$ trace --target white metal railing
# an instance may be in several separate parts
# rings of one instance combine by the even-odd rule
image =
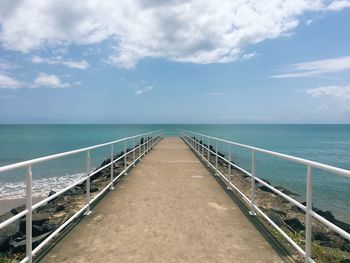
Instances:
[[[318,214],[312,210],[312,169],[316,168],[322,170],[350,178],[350,171],[343,169],[320,163],[284,154],[234,142],[202,134],[189,131],[182,131],[181,133],[184,140],[194,152],[198,154],[210,167],[214,169],[217,174],[222,177],[225,183],[230,187],[234,189],[241,195],[243,199],[250,207],[250,215],[259,214],[273,226],[305,259],[305,262],[315,262],[311,257],[312,231],[312,217],[325,225],[346,239],[350,241],[350,234]],[[256,176],[256,153],[260,153],[269,155],[304,165],[307,167],[306,182],[306,206],[305,206],[267,183]],[[284,231],[278,226],[256,205],[255,196],[255,182],[259,183],[290,202],[307,213],[306,214],[305,227],[305,251]],[[228,178],[231,174],[231,165],[251,178],[251,188],[250,199],[239,189],[222,173],[218,170],[218,160],[219,158],[228,164]],[[251,173],[231,161],[231,147],[235,146],[247,149],[251,151]],[[227,145],[228,149],[228,155],[227,159],[219,155],[218,150],[218,143],[223,143]],[[210,160],[210,154],[215,156],[214,166]],[[216,146],[210,149],[210,143],[214,143]],[[206,138],[206,144],[204,141]],[[205,157],[206,152],[207,158]]]
[[[52,155],[0,167],[0,173],[21,168],[26,168],[26,209],[3,222],[0,223],[0,229],[5,227],[26,215],[26,257],[20,262],[32,262],[32,258],[53,238],[75,219],[84,212],[87,216],[90,212],[90,205],[109,189],[113,190],[114,182],[129,170],[131,166],[134,166],[139,159],[151,150],[156,143],[162,138],[163,131],[157,131],[141,134],[101,144],[75,150]],[[32,167],[33,165],[73,155],[80,153],[86,153],[86,176],[56,193],[33,205],[32,202]],[[86,200],[84,206],[44,240],[33,250],[32,247],[32,211],[40,207],[74,187],[86,181]],[[92,200],[90,197],[90,178],[107,167],[111,167],[110,181]],[[111,161],[107,164],[92,172],[91,171],[90,151],[98,148],[110,146],[110,155]],[[118,161],[124,159],[124,169],[118,175],[114,177],[113,165]],[[124,143],[124,150],[122,155],[115,159],[114,158],[114,145],[119,144]],[[132,149],[127,152],[127,143],[132,143]],[[131,156],[133,161],[127,165],[127,156]],[[136,141],[140,141],[141,137],[144,139],[142,143],[135,143]],[[136,159],[136,153],[137,152],[138,156]]]

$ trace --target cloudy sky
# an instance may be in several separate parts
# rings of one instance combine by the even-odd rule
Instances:
[[[62,1],[46,0],[0,0],[0,123],[350,123],[350,0],[217,0],[120,0],[101,1],[93,0]]]

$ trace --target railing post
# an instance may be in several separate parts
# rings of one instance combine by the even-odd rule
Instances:
[[[114,188],[113,184],[114,172],[114,162],[113,164],[114,156],[114,146],[112,143],[111,148],[110,156],[111,160],[111,166],[110,171],[111,169],[110,177],[111,185],[110,190],[113,190]]]
[[[228,154],[227,161],[228,159],[227,166],[228,164],[227,168],[228,166],[227,175],[227,179],[229,183],[227,187],[227,190],[232,190],[230,183],[231,183],[231,146],[228,142],[227,147],[228,147],[227,151],[228,149]]]
[[[141,146],[142,148],[141,143],[141,139],[138,138],[139,144],[138,142],[139,146],[138,147],[139,157],[141,160]]]
[[[90,151],[87,151],[86,160],[86,173],[87,177],[86,180],[86,203],[87,207],[86,210],[85,215],[89,215],[91,213],[90,208],[90,168],[90,161],[91,163],[90,156]]]
[[[228,179],[231,180],[231,146],[232,145],[228,144]]]
[[[127,165],[127,151],[126,153],[127,149],[127,142],[128,141],[124,140],[124,169],[126,169]]]
[[[307,172],[306,201],[306,222],[305,243],[305,262],[310,262],[309,259],[311,258],[312,248],[312,218],[311,214],[312,208],[312,168],[309,164],[307,167]]]
[[[146,148],[146,152],[148,155],[149,149],[149,138],[147,135]]]
[[[135,167],[135,162],[134,164],[135,160],[135,136],[133,139],[133,158],[132,156],[134,165]]]
[[[251,176],[252,174],[251,181],[251,210],[249,212],[250,215],[256,215],[254,206],[255,204],[255,185],[256,167],[256,154],[254,150],[252,150],[252,167]]]
[[[207,152],[208,156],[207,157],[209,165],[210,163],[210,151],[209,146],[210,140],[208,136],[207,145]]]
[[[216,151],[215,166],[215,167],[218,172],[218,142],[219,141],[215,140],[215,147]]]
[[[201,143],[202,141],[201,146],[201,152],[203,159],[205,159],[204,154],[204,138],[202,135],[201,139]]]
[[[27,169],[26,180],[26,208],[28,212],[27,211],[26,220],[26,254],[28,258],[28,262],[32,263],[32,168],[30,164]]]

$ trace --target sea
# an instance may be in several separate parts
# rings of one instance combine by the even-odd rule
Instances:
[[[163,129],[165,136],[177,136],[181,130],[187,130],[266,149],[307,159],[350,170],[350,125],[243,125],[239,124],[227,125],[202,124],[194,125],[177,125],[0,125],[0,166],[11,164],[35,158],[76,149],[106,142],[137,134]],[[82,153],[60,159],[39,164],[33,166],[33,187],[34,197],[47,196],[50,190],[58,190],[83,177],[85,170],[86,155]],[[330,211],[340,220],[350,223],[350,178],[314,169],[313,174],[313,196],[314,206],[321,209]],[[305,199],[306,191],[306,166],[258,153],[256,157],[257,163],[257,177],[265,179],[275,186],[281,186],[299,195],[301,201]],[[0,200],[16,199],[25,197],[25,169],[18,169],[13,171],[0,173]],[[251,172],[251,151],[237,147],[231,147],[232,161]],[[91,151],[91,167],[98,167],[103,160],[109,157],[111,148],[105,147],[101,149]],[[219,150],[224,153],[228,152],[227,145],[219,144]],[[124,145],[115,145],[115,152],[121,151]]]

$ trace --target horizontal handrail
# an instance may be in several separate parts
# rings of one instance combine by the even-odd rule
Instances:
[[[262,153],[274,156],[301,164],[308,165],[312,166],[312,167],[340,175],[348,177],[350,177],[350,171],[348,170],[329,165],[314,161],[309,160],[302,158],[277,152],[256,147],[235,142],[230,141],[214,137],[198,133],[185,130],[183,131],[194,135],[203,136],[207,138],[215,140],[232,145],[235,145],[244,148],[256,151]]]
[[[335,167],[297,157],[263,149],[210,136],[190,131],[182,131],[182,136],[187,145],[207,163],[210,167],[214,169],[216,174],[222,178],[229,188],[236,190],[243,199],[251,208],[250,214],[253,215],[259,214],[273,226],[305,259],[305,262],[314,262],[311,257],[312,227],[311,218],[314,218],[334,231],[344,238],[350,241],[350,234],[323,217],[312,210],[312,168],[323,170],[347,177],[350,177],[350,171],[348,170]],[[256,176],[256,152],[267,154],[301,164],[307,166],[306,206],[277,189]],[[284,231],[267,216],[255,203],[255,181],[268,188],[275,193],[298,207],[306,213],[306,226],[305,251]],[[231,161],[231,150],[229,150],[227,159],[219,154],[218,149],[218,142],[224,143],[230,146],[234,145],[242,148],[249,149],[252,153],[252,170],[251,173]],[[251,194],[249,198],[228,179],[218,168],[218,160],[220,159],[227,164],[228,172],[228,178],[231,174],[231,167],[235,168],[251,178]],[[215,166],[210,162],[210,155],[215,156]],[[215,141],[215,148],[210,144],[210,140]],[[204,137],[207,141],[207,143],[203,141]]]
[[[0,229],[1,229],[26,215],[26,255],[21,262],[32,262],[32,257],[37,254],[37,252],[71,222],[85,211],[86,216],[90,213],[90,205],[105,193],[108,189],[113,190],[113,185],[122,175],[126,175],[127,171],[133,166],[146,154],[162,139],[162,130],[150,132],[127,137],[109,142],[62,153],[56,154],[34,159],[0,167],[0,173],[3,172],[24,167],[27,167],[26,182],[26,209],[23,211],[0,223]],[[33,205],[32,202],[32,166],[39,163],[68,156],[82,152],[86,152],[86,176],[71,184],[50,196]],[[34,249],[32,249],[32,211],[37,209],[52,200],[63,194],[74,187],[85,182],[86,199],[85,205],[45,239]],[[108,167],[111,167],[110,178],[110,182],[90,201],[90,178]],[[111,146],[111,157],[110,162],[93,171],[91,169],[90,151],[105,146]],[[124,149],[121,155],[114,159],[114,144],[124,142]],[[123,160],[124,165],[124,169],[115,176],[113,171],[114,163]],[[132,140],[133,146],[131,150],[127,149],[127,140]],[[127,165],[127,156],[132,159],[132,162]],[[142,142],[135,142],[135,138],[141,138]],[[137,150],[138,156],[135,156]]]
[[[161,130],[157,130],[159,131],[150,132],[127,137],[113,141],[87,147],[61,153],[50,155],[43,157],[33,159],[16,163],[14,164],[7,165],[0,167],[0,173],[16,169],[43,162],[60,158],[80,153],[89,151],[95,149],[110,145],[125,141],[131,139],[141,137],[155,133],[160,132],[161,132]]]

